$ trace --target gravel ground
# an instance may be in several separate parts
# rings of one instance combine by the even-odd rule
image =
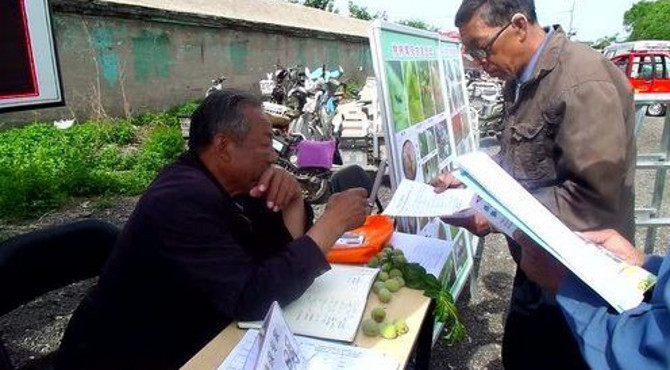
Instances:
[[[461,317],[468,331],[465,342],[453,347],[446,346],[440,339],[434,348],[430,368],[439,369],[502,369],[500,355],[504,318],[508,303],[515,267],[507,251],[503,237],[491,235],[485,239],[485,244],[478,261],[478,274],[474,286],[475,294],[471,296],[467,285],[458,303]],[[15,364],[20,365],[33,358],[41,356],[56,349],[72,311],[94,281],[86,281],[46,295],[0,318],[0,332]],[[109,221],[120,226],[124,223],[137,201],[137,196],[107,199],[78,199],[57,212],[47,214],[39,219],[19,224],[0,223],[0,240],[29,231],[78,219],[93,217]],[[663,119],[648,118],[638,143],[639,151],[645,153],[657,151],[663,127]],[[639,171],[636,181],[637,207],[650,203],[654,180],[651,171]],[[670,228],[659,229],[655,245],[655,253],[664,253],[670,232]],[[662,209],[663,216],[669,216],[670,193],[667,186],[664,191],[666,201]],[[380,189],[382,201],[387,201],[390,196],[388,186]],[[638,246],[644,239],[644,229],[637,234]]]

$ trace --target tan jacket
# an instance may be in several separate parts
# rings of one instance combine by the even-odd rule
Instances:
[[[516,93],[516,82],[508,83],[504,89],[506,121],[501,141],[501,151],[498,157],[499,164],[570,228],[577,231],[611,228],[616,229],[632,241],[634,236],[634,180],[635,162],[634,113],[633,90],[626,78],[609,60],[589,47],[569,41],[559,27],[548,42],[529,81],[521,86],[518,101],[514,101]]]

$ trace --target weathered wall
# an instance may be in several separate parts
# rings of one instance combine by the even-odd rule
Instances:
[[[369,46],[366,38],[302,30],[261,27],[248,24],[241,26],[211,19],[200,19],[184,21],[183,17],[149,18],[145,16],[127,17],[105,14],[91,15],[74,10],[60,11],[54,13],[54,25],[67,107],[46,109],[0,115],[0,123],[67,118],[72,116],[83,119],[103,113],[113,117],[122,117],[147,111],[165,109],[203,96],[211,79],[222,74],[228,78],[226,85],[258,92],[258,81],[274,69],[274,63],[289,65],[300,63],[313,68],[323,63],[343,66],[346,78],[362,79],[373,73]]]

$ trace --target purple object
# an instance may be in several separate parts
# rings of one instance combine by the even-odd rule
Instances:
[[[336,140],[322,141],[303,140],[299,143],[297,149],[298,150],[297,157],[298,157],[297,162],[299,168],[312,167],[328,169],[332,168],[334,154],[336,145]]]

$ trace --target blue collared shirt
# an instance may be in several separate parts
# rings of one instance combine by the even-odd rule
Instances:
[[[619,314],[609,312],[607,303],[577,278],[573,276],[567,277],[556,297],[558,303],[579,345],[584,358],[592,369],[624,369],[665,370],[670,369],[670,250],[664,259],[658,256],[650,257],[644,268],[659,276],[650,301],[641,303],[638,307]]]

